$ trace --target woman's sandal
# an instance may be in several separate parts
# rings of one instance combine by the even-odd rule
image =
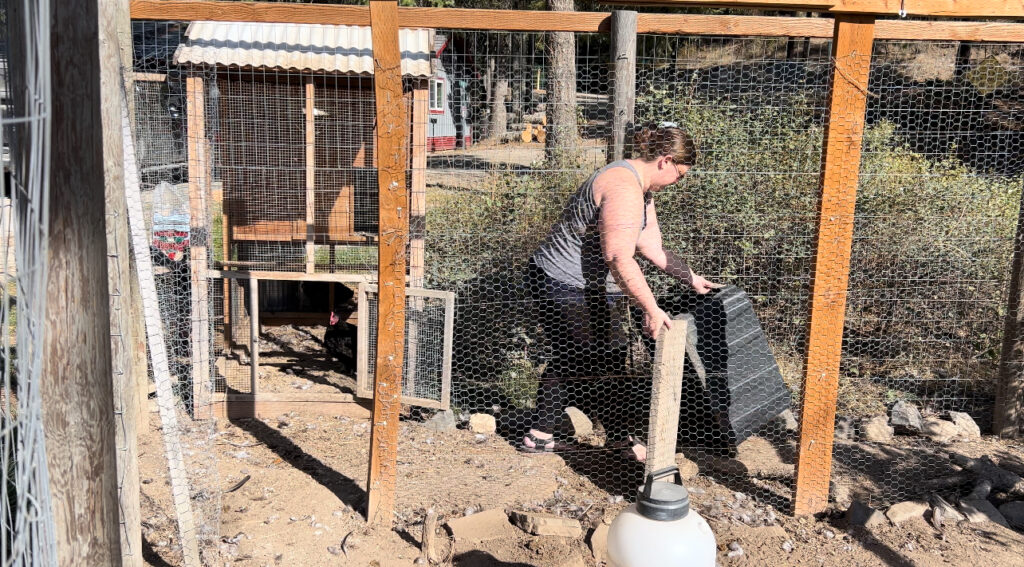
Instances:
[[[544,439],[537,437],[531,432],[527,432],[519,446],[519,451],[523,453],[529,454],[550,453],[554,452],[555,446],[555,441],[553,437]]]

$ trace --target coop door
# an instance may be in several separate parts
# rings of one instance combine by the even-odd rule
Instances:
[[[402,403],[431,408],[448,409],[450,404],[451,360],[455,293],[417,288],[406,288],[405,323],[405,343],[403,365]],[[358,292],[357,397],[373,398],[376,356],[378,300],[377,285],[360,284]]]

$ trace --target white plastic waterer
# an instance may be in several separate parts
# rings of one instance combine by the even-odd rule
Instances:
[[[638,489],[638,501],[622,511],[612,522],[608,536],[608,556],[612,567],[715,567],[717,546],[713,532],[705,519],[690,509],[689,493],[682,484],[681,475],[677,467],[670,467],[652,473],[648,476],[644,485]],[[673,474],[675,483],[657,480]]]

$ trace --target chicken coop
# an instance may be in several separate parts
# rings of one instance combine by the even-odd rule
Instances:
[[[193,352],[212,352],[212,365],[194,355],[194,383],[212,382],[215,386],[210,401],[197,394],[197,410],[207,402],[230,415],[256,415],[297,403],[322,413],[351,413],[355,396],[371,394],[368,364],[352,365],[358,384],[316,392],[261,392],[261,334],[266,327],[319,325],[329,329],[321,343],[327,348],[332,333],[352,334],[347,356],[372,350],[374,326],[356,300],[373,301],[366,285],[376,281],[379,237],[374,64],[370,27],[358,26],[215,22],[192,22],[173,60],[186,77],[189,187],[192,216],[191,260],[194,310],[212,313],[213,324],[192,329]],[[409,306],[429,315],[411,318],[407,348],[413,357],[408,367],[408,397],[436,407],[446,405],[447,374],[426,382],[415,377],[451,364],[446,355],[445,322],[451,315],[452,298],[423,290],[426,149],[434,32],[428,29],[402,29],[400,35],[403,100],[409,130],[407,160],[411,227],[408,262]],[[417,340],[445,336],[424,348]]]

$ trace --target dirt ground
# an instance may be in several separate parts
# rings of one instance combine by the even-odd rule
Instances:
[[[590,546],[590,535],[628,505],[623,491],[590,481],[574,458],[555,455],[522,455],[501,435],[481,435],[462,428],[442,433],[429,429],[417,413],[409,412],[401,422],[396,500],[392,525],[367,527],[364,517],[370,424],[365,418],[288,414],[268,419],[246,419],[191,426],[186,453],[206,457],[211,464],[193,486],[202,525],[215,529],[203,543],[205,565],[305,565],[416,566],[428,509],[437,512],[441,523],[492,510],[549,512],[580,521],[584,537],[532,536],[508,524],[492,538],[455,540],[453,549],[447,535],[439,536],[455,567],[511,566],[562,567],[599,566]],[[792,518],[785,508],[791,493],[795,435],[752,438],[740,446],[737,459],[727,461],[693,457],[701,466],[682,460],[694,508],[709,520],[718,542],[720,565],[869,565],[914,566],[984,564],[988,567],[1024,566],[1024,534],[994,525],[961,523],[938,530],[921,519],[902,525],[849,530],[840,504],[818,517]],[[939,476],[955,469],[938,466],[952,452],[975,458],[985,454],[1018,473],[1024,472],[1024,446],[994,439],[938,445],[919,438],[898,437],[892,445],[874,448],[853,442],[837,442],[834,497],[841,502],[856,498],[877,506],[894,497],[885,490],[908,490],[906,483],[918,482],[922,465]],[[352,377],[332,371],[329,356],[315,354],[324,329],[280,327],[267,332],[263,382],[272,390],[351,391]],[[145,559],[150,566],[180,565],[180,554],[157,413],[153,412],[140,441]],[[595,447],[589,470],[599,467],[636,479],[640,466]]]

